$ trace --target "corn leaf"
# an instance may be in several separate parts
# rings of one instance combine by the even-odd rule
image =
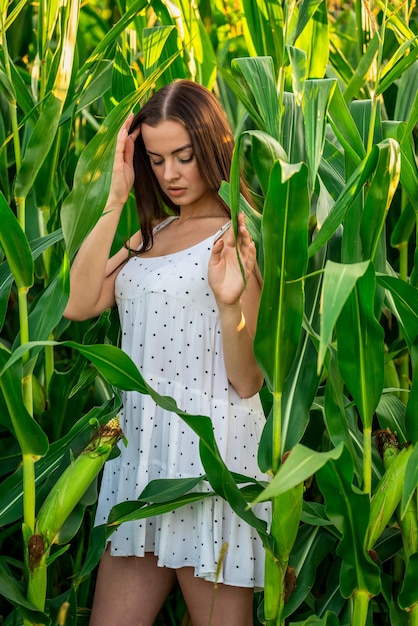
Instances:
[[[80,76],[89,70],[92,65],[101,61],[106,54],[114,45],[117,39],[129,25],[135,16],[141,12],[147,5],[147,0],[134,0],[123,14],[122,18],[109,30],[84,63],[79,72]]]
[[[119,44],[116,49],[115,62],[113,63],[112,80],[112,96],[116,102],[122,101],[125,97],[134,92],[137,87],[136,80],[133,71],[130,66],[121,50]]]
[[[353,416],[354,410],[346,407],[349,402],[344,393],[344,383],[338,366],[335,351],[331,350],[326,366],[327,370],[327,377],[324,401],[323,402],[323,413],[324,419],[331,442],[336,447],[342,443],[349,452],[353,461],[355,475],[361,481],[362,471],[362,466],[356,450],[355,442],[360,442],[361,438],[361,434],[357,425],[357,418]]]
[[[297,19],[296,26],[294,30],[291,34],[287,43],[291,42],[294,43],[302,33],[309,22],[311,20],[321,4],[322,0],[302,0],[299,6],[298,14]]]
[[[308,448],[301,444],[299,444],[294,447],[281,466],[273,479],[268,485],[255,499],[252,503],[252,505],[260,502],[267,501],[274,497],[284,493],[309,479],[328,462],[340,458],[343,452],[343,446],[341,443],[338,447],[327,452],[317,452]]]
[[[15,183],[15,194],[16,198],[26,198],[29,191],[33,186],[36,177],[55,140],[56,133],[60,119],[62,103],[60,99],[56,97],[54,93],[50,92],[44,100],[40,114],[29,140],[23,157],[21,167],[16,176]]]
[[[379,155],[378,149],[375,145],[370,153],[360,164],[351,176],[328,217],[321,226],[319,231],[309,247],[309,256],[311,256],[319,250],[330,238],[335,232],[337,228],[343,221],[346,214],[357,198],[362,188],[372,175],[376,167]]]
[[[306,52],[293,46],[286,46],[286,48],[289,58],[292,71],[292,87],[296,100],[299,105],[301,104],[304,90],[305,82],[308,76]]]
[[[405,573],[403,577],[402,586],[398,599],[399,604],[401,608],[408,611],[408,612],[418,604],[418,592],[416,582],[418,575],[418,553],[413,553],[409,559],[407,564]]]
[[[308,524],[299,525],[298,532],[289,560],[289,564],[295,569],[297,576],[297,584],[296,588],[286,603],[283,615],[284,619],[290,617],[296,610],[309,594],[314,583],[317,570],[331,551],[336,541],[335,537],[318,526],[312,526]],[[308,550],[305,549],[309,546]]]
[[[396,277],[377,274],[377,282],[390,292],[393,299],[394,307],[391,308],[401,326],[403,335],[410,348],[418,338],[418,290],[410,284]]]
[[[393,197],[398,185],[400,173],[400,162],[399,145],[396,141],[389,139],[378,144],[379,154],[378,162],[372,179],[369,186],[363,210],[360,227],[360,233],[362,244],[363,258],[374,260],[378,244],[383,231],[387,213]]]
[[[374,309],[375,277],[373,268],[370,264],[365,272],[358,279],[342,309],[337,322],[338,362],[344,380],[356,404],[362,420],[364,428],[371,428],[372,419],[383,389],[384,377],[384,345],[383,341],[384,331],[375,316]]]
[[[329,106],[328,117],[334,131],[345,152],[350,158],[354,166],[357,167],[365,156],[365,150],[363,142],[345,100],[344,100],[338,82],[333,91]]]
[[[300,35],[295,41],[295,46],[304,50],[306,53],[307,76],[312,79],[321,79],[325,76],[329,58],[329,32],[327,7],[325,1],[320,2],[308,23]]]
[[[310,174],[310,181],[311,189],[314,188],[320,160],[322,156],[325,138],[326,122],[328,106],[337,82],[333,79],[326,79],[324,80],[307,80],[305,83],[304,92],[302,100],[302,107],[304,119],[305,137]]]
[[[353,76],[346,88],[343,95],[346,102],[351,102],[351,100],[359,94],[368,77],[368,74],[378,52],[379,44],[379,37],[376,33],[368,45],[365,54],[361,57]]]
[[[418,114],[418,63],[416,60],[414,64],[408,68],[399,80],[398,91],[398,95],[395,106],[394,119],[407,122],[411,117],[411,125],[407,132],[408,134],[415,125]]]
[[[2,371],[0,375],[0,388],[4,398],[10,417],[14,432],[19,444],[22,454],[26,454],[38,457],[45,455],[48,449],[48,439],[40,426],[28,412],[23,401],[22,388],[21,384],[23,373],[20,364],[16,363]],[[0,369],[8,362],[11,353],[3,347],[0,342]]]
[[[68,257],[64,255],[63,262],[58,274],[44,290],[31,309],[29,317],[29,336],[40,340],[47,339],[60,321],[67,302],[70,289],[69,278],[69,266]],[[19,344],[16,341],[15,346]]]
[[[283,37],[283,10],[280,3],[274,3],[263,0],[240,0],[240,4],[242,8],[242,15],[244,18],[244,33],[251,56],[272,56],[277,69],[283,64],[283,50],[284,46]]]
[[[34,266],[32,256],[27,238],[11,209],[8,205],[2,193],[0,193],[0,218],[2,226],[0,230],[0,244],[3,249],[18,289],[26,289],[32,286],[34,278]]]
[[[309,200],[307,188],[307,169],[305,165],[287,166],[276,163],[271,172],[270,183],[263,214],[262,232],[265,264],[264,271],[264,278],[255,343],[256,356],[270,389],[280,393],[294,360],[299,341],[303,310],[303,288],[301,280],[306,270],[307,262],[307,234],[309,215]]]
[[[331,261],[327,261],[324,273],[322,304],[322,311],[320,323],[320,340],[317,365],[318,371],[322,368],[327,348],[331,340],[334,329],[339,316],[348,298],[359,278],[364,275],[370,265],[368,261],[362,263],[352,264],[341,264]]]
[[[418,403],[418,340],[415,339],[410,349],[410,355],[412,374],[411,385],[405,411],[405,421],[406,431],[409,439],[415,446],[418,442],[418,425],[417,421]],[[406,502],[404,502],[405,506],[406,508]]]
[[[1,596],[13,604],[18,606],[21,613],[29,623],[40,624],[47,626],[51,626],[51,620],[46,614],[39,611],[37,609],[33,604],[26,599],[22,592],[20,581],[18,582],[13,576],[7,566],[0,561],[0,592]]]
[[[342,561],[340,577],[340,586],[343,597],[349,598],[355,590],[364,590],[373,596],[378,594],[381,588],[379,568],[366,553],[363,545],[369,519],[370,504],[368,495],[361,492],[352,484],[353,476],[353,467],[351,458],[347,450],[343,449],[342,453],[337,460],[329,460],[316,474],[317,481],[325,500],[327,515],[341,535],[339,543],[336,550]]]
[[[234,59],[231,63],[231,68],[233,75],[239,83],[239,87],[236,93],[259,128],[278,140],[279,124],[279,119],[278,102],[273,63],[271,57],[259,57],[255,58],[240,58]]]
[[[376,96],[377,96],[383,93],[398,79],[404,74],[409,67],[413,67],[418,57],[418,46],[414,45],[408,54],[406,54],[395,63],[393,67],[385,67],[383,73],[383,78],[380,82],[376,90]],[[405,52],[402,48],[410,48],[415,39],[405,43],[398,52],[399,56]]]
[[[169,36],[174,29],[175,32],[175,26],[158,26],[153,28],[145,28],[143,32],[144,76],[147,78],[158,66],[161,60],[161,56],[165,45]]]
[[[400,182],[403,190],[408,197],[415,213],[418,213],[418,168],[416,162],[414,151],[414,143],[412,134],[407,133],[407,124],[404,122],[384,122],[383,127],[384,133],[386,138],[392,138],[400,144],[400,158],[401,162],[400,171]],[[395,230],[393,230],[391,243],[394,245],[393,241],[397,241]]]

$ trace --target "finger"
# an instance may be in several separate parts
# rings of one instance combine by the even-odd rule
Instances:
[[[222,252],[224,248],[225,243],[223,239],[221,238],[214,243],[211,253],[210,263],[215,264],[219,262],[221,258]]]

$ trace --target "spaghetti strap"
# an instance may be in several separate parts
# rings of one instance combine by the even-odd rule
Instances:
[[[214,237],[214,242],[216,242],[219,238],[223,236],[223,235],[228,229],[231,225],[231,220],[230,220],[220,228]]]

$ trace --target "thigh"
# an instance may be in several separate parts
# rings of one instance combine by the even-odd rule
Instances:
[[[239,626],[253,626],[253,601],[254,593],[252,588],[235,587],[219,583],[215,588],[215,584],[194,576],[193,568],[182,568],[177,571],[177,577],[190,615],[193,626]]]
[[[174,570],[157,566],[157,557],[150,553],[146,553],[144,557],[117,557],[111,556],[109,550],[105,551],[99,567],[90,622],[90,626],[152,626],[157,615],[176,580],[176,576]]]

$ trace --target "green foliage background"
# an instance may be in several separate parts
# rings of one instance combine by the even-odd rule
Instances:
[[[106,541],[117,524],[175,508],[202,496],[196,490],[203,479],[260,533],[266,552],[266,588],[255,600],[254,619],[256,624],[395,624],[418,624],[417,442],[418,438],[418,291],[416,237],[418,202],[416,131],[418,115],[418,71],[415,3],[379,1],[341,5],[318,0],[258,0],[185,2],[181,0],[49,1],[0,0],[0,611],[3,624],[88,624],[96,567]],[[262,394],[267,421],[259,451],[259,465],[273,477],[270,483],[257,483],[231,473],[223,462],[213,437],[210,417],[191,416],[152,389],[118,346],[118,323],[114,312],[107,311],[96,321],[71,324],[62,318],[69,290],[68,272],[73,255],[103,210],[110,179],[116,133],[129,111],[138,109],[154,90],[177,78],[190,78],[214,90],[226,110],[237,141],[230,181],[219,190],[230,204],[234,223],[239,206],[246,211],[264,280],[255,350],[266,381]],[[205,476],[182,481],[154,481],[138,500],[114,507],[108,525],[92,530],[98,476],[115,443],[98,437],[99,429],[119,412],[119,389],[137,389],[179,414],[199,435]],[[188,624],[181,595],[173,592],[159,617],[159,624]],[[116,249],[138,225],[132,196],[127,203],[115,241]],[[249,504],[270,499],[274,518],[269,529],[255,516]],[[237,192],[240,169],[249,181],[256,210],[246,205]],[[81,487],[77,472],[87,473],[94,479]]]

